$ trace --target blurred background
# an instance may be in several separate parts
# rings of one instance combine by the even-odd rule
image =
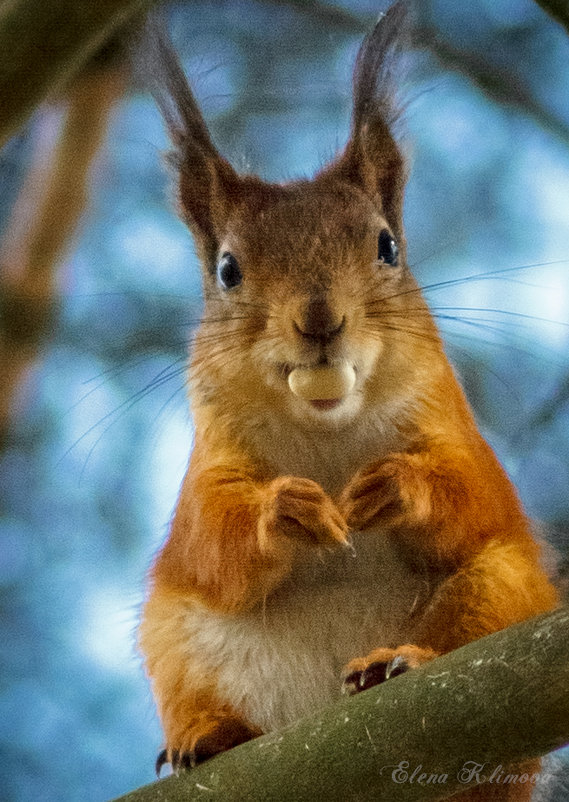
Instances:
[[[168,143],[155,106],[111,45],[53,103],[44,104],[0,152],[1,345],[3,386],[0,390],[0,785],[2,800],[106,800],[150,781],[162,737],[133,639],[146,569],[165,535],[192,442],[183,375],[186,343],[201,311],[198,271],[190,234],[175,217],[163,157]],[[413,51],[402,95],[406,99],[405,138],[413,169],[405,201],[411,264],[426,293],[481,426],[563,563],[569,544],[569,37],[533,0],[417,1],[417,22],[423,47]],[[351,67],[361,38],[387,4],[377,0],[303,2],[296,0],[189,0],[161,7],[218,147],[235,165],[276,181],[311,174],[344,144],[349,124]]]

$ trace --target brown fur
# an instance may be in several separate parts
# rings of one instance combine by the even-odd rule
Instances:
[[[401,641],[375,644],[381,650],[356,659],[348,668],[362,670],[381,653],[413,655],[412,665],[555,606],[557,595],[539,565],[539,553],[514,488],[480,433],[445,355],[433,321],[407,267],[402,226],[404,160],[391,130],[397,114],[387,76],[403,13],[399,3],[363,44],[356,67],[352,132],[344,153],[313,180],[279,186],[240,176],[217,153],[177,63],[163,42],[157,45],[166,88],[159,97],[175,146],[180,175],[180,210],[194,233],[202,261],[206,306],[203,323],[194,340],[190,376],[196,442],[167,541],[155,562],[140,637],[166,735],[167,757],[176,766],[190,764],[262,731],[246,717],[246,699],[230,691],[234,676],[221,680],[232,642],[215,644],[221,627],[234,627],[242,639],[265,604],[269,618],[311,587],[326,598],[332,580],[346,582],[341,563],[353,531],[363,531],[394,549],[407,575],[423,577],[428,593],[401,617]],[[293,366],[351,360],[358,375],[357,397],[348,411],[328,418],[298,401],[288,389],[286,378]],[[216,282],[215,265],[223,252],[234,254],[244,275],[241,286],[227,293]],[[400,244],[400,267],[376,263],[377,235],[387,227]],[[471,800],[526,799],[524,788],[469,791]],[[237,673],[253,670],[255,641]],[[206,652],[192,645],[211,626]],[[342,616],[343,609],[328,609],[326,616]]]

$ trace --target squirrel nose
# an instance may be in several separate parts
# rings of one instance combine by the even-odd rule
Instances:
[[[319,297],[310,300],[305,309],[300,323],[295,320],[294,325],[295,330],[304,338],[315,342],[324,345],[328,343],[341,333],[345,325],[345,315],[340,319],[334,314],[325,298]]]

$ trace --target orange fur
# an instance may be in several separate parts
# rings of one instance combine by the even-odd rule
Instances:
[[[140,629],[140,640],[165,731],[168,758],[177,766],[193,763],[314,708],[341,687],[341,660],[361,671],[381,655],[404,656],[411,666],[556,605],[556,593],[540,566],[538,549],[514,488],[480,433],[450,366],[431,316],[406,265],[402,218],[405,164],[390,129],[395,114],[388,85],[379,84],[401,22],[400,4],[384,18],[363,45],[356,68],[352,134],[344,153],[313,180],[277,186],[239,175],[217,153],[171,51],[162,50],[171,104],[163,104],[181,166],[180,207],[194,234],[202,260],[206,306],[203,323],[194,340],[190,376],[195,445],[168,538],[153,567],[150,592]],[[352,365],[357,379],[352,392],[328,405],[296,398],[286,378],[297,365],[307,369],[323,363]],[[235,286],[225,286],[215,271],[228,253],[240,269]],[[474,790],[464,799],[524,799],[525,791]],[[399,257],[377,255],[379,231],[398,241]]]
[[[200,755],[210,756],[260,734],[259,730],[248,726],[231,708],[229,704],[220,701],[216,695],[215,685],[207,676],[198,662],[190,672],[183,644],[178,637],[183,625],[182,621],[185,599],[174,592],[155,593],[147,605],[145,619],[140,631],[140,643],[146,654],[148,671],[154,678],[154,692],[160,708],[164,727],[168,734],[167,757],[174,765],[178,760],[182,764],[185,755],[189,764],[197,762]]]

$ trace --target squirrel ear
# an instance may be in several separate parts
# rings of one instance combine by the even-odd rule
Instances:
[[[161,25],[152,19],[147,25],[144,35],[144,49],[147,60],[145,71],[149,77],[150,87],[167,126],[174,149],[168,156],[168,160],[175,168],[179,176],[178,200],[181,214],[191,228],[205,257],[208,261],[214,258],[218,245],[218,237],[232,199],[239,190],[240,179],[229,163],[219,154],[212,141],[207,127],[172,44]]]
[[[365,38],[357,55],[353,79],[353,106],[350,137],[342,156],[323,172],[358,185],[381,204],[382,211],[396,234],[400,234],[403,196],[406,174],[405,160],[392,133],[402,113],[396,99],[397,58],[408,28],[408,11],[406,2],[399,0],[380,18],[375,27]]]

